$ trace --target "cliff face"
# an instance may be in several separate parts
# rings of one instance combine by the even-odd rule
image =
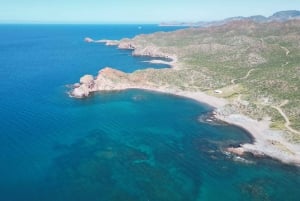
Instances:
[[[91,92],[99,90],[122,89],[129,87],[139,87],[143,86],[152,87],[167,87],[184,91],[213,91],[217,89],[221,89],[226,92],[222,95],[234,100],[238,98],[237,102],[247,101],[252,103],[246,106],[238,106],[240,110],[254,118],[260,119],[267,115],[272,116],[276,127],[283,122],[274,110],[270,109],[269,105],[279,105],[286,99],[290,100],[285,107],[285,112],[296,118],[292,119],[294,126],[300,128],[297,118],[300,113],[298,105],[299,99],[299,93],[298,86],[300,86],[299,77],[295,77],[298,73],[300,49],[300,20],[291,20],[286,22],[272,22],[263,24],[250,21],[235,21],[221,26],[205,28],[193,28],[167,33],[159,32],[159,33],[137,36],[132,39],[124,39],[120,41],[114,41],[102,40],[108,45],[115,44],[121,49],[133,49],[133,55],[140,56],[160,57],[172,59],[169,64],[173,65],[173,69],[148,69],[138,71],[128,74],[108,68],[102,69],[92,82],[83,83],[72,92],[74,96],[79,97],[88,96]],[[239,89],[238,91],[231,89]]]
[[[75,87],[71,93],[72,96],[79,98],[81,98],[89,96],[92,92],[101,91],[121,90],[123,89],[136,87],[138,83],[137,80],[139,79],[134,79],[127,74],[118,70],[107,67],[99,71],[98,75],[94,78],[90,79],[91,77],[90,75],[86,75],[81,78],[80,81],[81,79],[80,85],[75,86]]]
[[[169,64],[173,65],[173,68],[163,69],[149,69],[139,70],[129,74],[107,67],[101,70],[96,77],[86,75],[80,79],[80,84],[76,84],[71,94],[77,98],[85,97],[96,91],[119,90],[133,88],[148,89],[191,97],[197,97],[202,94],[198,100],[203,100],[203,91],[210,95],[209,104],[212,96],[227,99],[225,110],[231,111],[251,117],[254,121],[236,116],[232,119],[224,115],[227,122],[235,123],[239,120],[243,120],[240,126],[245,125],[244,121],[250,123],[246,129],[250,130],[257,127],[259,120],[271,119],[270,125],[274,128],[284,131],[284,135],[278,134],[279,138],[268,134],[274,132],[267,129],[269,124],[258,131],[254,129],[253,133],[259,133],[257,143],[253,146],[243,146],[247,151],[260,150],[264,153],[281,159],[285,158],[290,161],[299,160],[300,148],[300,112],[299,105],[300,95],[299,91],[300,81],[299,76],[300,48],[300,20],[290,20],[286,22],[275,21],[262,24],[247,20],[239,20],[220,26],[205,28],[193,28],[166,33],[157,33],[137,36],[132,39],[124,39],[120,41],[101,41],[109,45],[113,44],[122,49],[132,49],[135,56],[145,56],[171,58],[172,60]],[[217,95],[215,91],[223,91]],[[269,149],[265,150],[266,144]]]

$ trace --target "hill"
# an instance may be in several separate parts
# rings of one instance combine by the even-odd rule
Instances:
[[[160,23],[160,26],[183,26],[202,27],[206,27],[223,25],[230,22],[243,20],[241,21],[243,21],[247,20],[259,23],[266,23],[274,21],[284,22],[289,20],[296,19],[300,19],[300,11],[294,10],[290,10],[286,11],[279,11],[268,17],[262,16],[263,15],[258,15],[247,17],[240,16],[227,18],[227,19],[215,21],[200,21],[195,23],[191,22],[166,22]]]
[[[240,105],[240,110],[257,119],[262,119],[266,113],[273,118],[273,127],[284,129],[284,118],[275,110],[270,106],[279,106],[283,101],[288,100],[288,103],[281,107],[289,117],[291,125],[294,129],[300,130],[300,94],[299,90],[300,82],[300,20],[294,20],[285,22],[272,22],[264,24],[257,23],[250,21],[235,21],[222,26],[203,28],[194,28],[168,33],[160,33],[138,36],[129,41],[135,48],[134,54],[142,55],[146,55],[148,50],[154,49],[158,52],[176,55],[178,60],[177,71],[172,71],[172,75],[167,75],[168,70],[164,73],[153,72],[156,76],[149,77],[154,83],[158,83],[172,85],[183,89],[207,91],[209,93],[217,89],[222,89],[225,93],[219,96],[234,100],[238,98],[250,102],[246,105]],[[120,42],[123,43],[128,43],[128,38]]]
[[[119,90],[131,88],[147,89],[191,97],[217,107],[217,117],[226,121],[243,127],[252,133],[255,138],[255,145],[243,145],[243,149],[254,153],[265,154],[287,162],[292,162],[300,164],[300,43],[300,20],[289,20],[284,22],[276,21],[265,23],[259,23],[247,20],[238,20],[219,26],[200,28],[192,28],[170,32],[160,32],[152,34],[136,36],[132,39],[124,39],[120,41],[100,41],[110,45],[117,45],[122,49],[132,49],[135,56],[148,56],[162,58],[151,62],[156,63],[169,63],[174,68],[139,70],[128,74],[109,68],[99,71],[99,75],[93,80],[76,86],[72,93],[74,96],[81,97],[88,96],[91,92],[107,90]],[[245,116],[236,116],[240,114]]]

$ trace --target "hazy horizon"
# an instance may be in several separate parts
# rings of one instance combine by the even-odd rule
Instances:
[[[284,10],[300,10],[300,4],[296,1],[283,2],[279,0],[267,0],[263,2],[259,1],[246,1],[230,0],[225,2],[220,0],[213,0],[209,2],[196,0],[188,0],[175,2],[170,0],[166,0],[162,2],[157,0],[147,1],[142,1],[130,0],[124,1],[118,0],[107,2],[101,2],[94,0],[81,1],[77,0],[72,1],[68,0],[57,1],[57,0],[37,2],[33,0],[29,0],[25,2],[21,0],[14,0],[8,1],[0,0],[0,23],[25,24],[156,24],[162,22],[178,21],[179,22],[187,22],[206,21],[221,20],[229,17],[240,16],[245,16],[260,15],[269,16],[276,12]]]

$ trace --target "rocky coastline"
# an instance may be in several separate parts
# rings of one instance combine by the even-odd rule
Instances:
[[[79,83],[74,84],[74,87],[70,93],[71,97],[81,98],[88,97],[91,93],[101,91],[111,91],[131,89],[140,89],[172,94],[189,98],[211,105],[214,109],[214,117],[230,124],[236,125],[245,129],[254,137],[254,144],[243,144],[238,147],[229,147],[226,151],[230,152],[237,155],[242,155],[247,152],[250,152],[257,156],[268,156],[286,163],[300,166],[300,146],[296,144],[293,144],[283,137],[284,131],[270,129],[270,120],[266,119],[258,121],[244,115],[241,112],[228,109],[229,101],[219,97],[212,96],[200,91],[188,91],[172,86],[149,82],[144,78],[145,74],[139,73],[127,73],[108,67],[106,67],[99,71],[98,76],[86,75],[81,78]],[[101,40],[96,42],[104,43],[107,45],[114,45],[121,49],[128,49],[133,51],[132,56],[145,56],[172,59],[168,64],[172,66],[171,71],[178,69],[178,60],[176,55],[163,52],[158,48],[153,46],[142,47],[130,40],[124,39],[126,40],[119,41]],[[155,71],[155,69],[151,69],[151,71]]]

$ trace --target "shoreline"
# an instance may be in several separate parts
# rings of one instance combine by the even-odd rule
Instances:
[[[269,126],[271,122],[268,120],[258,121],[250,118],[244,115],[236,113],[228,114],[222,114],[223,107],[229,102],[225,99],[219,98],[205,94],[204,92],[197,92],[179,91],[171,90],[163,88],[153,88],[144,86],[136,86],[134,87],[130,87],[118,88],[106,90],[98,90],[98,92],[109,91],[118,91],[134,89],[157,92],[167,94],[173,95],[185,98],[193,99],[201,104],[206,104],[212,107],[215,118],[231,125],[237,126],[245,130],[254,140],[253,144],[241,144],[240,147],[229,147],[225,150],[236,155],[241,156],[247,152],[251,153],[255,156],[260,157],[268,156],[272,158],[280,161],[287,164],[292,164],[300,167],[300,159],[295,155],[291,153],[295,148],[281,136],[283,134],[282,131],[276,130],[271,130]],[[278,144],[278,147],[274,146]]]
[[[119,83],[115,83],[109,78],[112,77],[121,79],[129,74],[109,68],[105,68],[99,71],[99,75],[93,80],[89,80],[80,84],[79,87],[76,85],[71,93],[74,97],[80,98],[88,96],[90,92],[113,91],[132,89],[138,89],[151,91],[174,95],[192,99],[200,103],[209,105],[214,108],[213,112],[216,119],[226,122],[226,123],[240,127],[247,131],[253,138],[254,142],[251,144],[241,144],[240,147],[228,147],[226,151],[240,156],[247,152],[249,152],[258,157],[267,156],[278,160],[284,163],[300,166],[300,145],[290,143],[288,140],[283,137],[284,131],[270,129],[271,120],[269,119],[258,121],[244,115],[239,112],[227,111],[226,106],[231,102],[223,98],[212,96],[200,91],[194,92],[175,89],[169,86],[154,86],[144,83],[131,83],[126,79]],[[171,55],[161,52],[155,48],[147,49],[146,54],[145,51],[137,49],[135,45],[130,42],[126,41],[125,44],[121,44],[122,42],[116,44],[114,40],[112,44],[121,49],[133,49],[133,56],[142,56],[159,57],[171,59],[173,60],[167,63],[170,65],[172,70],[176,70],[178,67],[178,60],[176,55]],[[101,40],[107,45],[111,45],[110,40]],[[76,89],[82,89],[80,90],[76,91]]]
[[[208,95],[203,92],[175,91],[165,89],[161,88],[137,87],[127,88],[121,90],[137,89],[156,92],[173,95],[185,98],[193,99],[201,104],[207,104],[213,108],[214,117],[218,120],[222,121],[231,125],[237,126],[245,130],[253,139],[253,144],[245,143],[247,144],[241,144],[240,147],[229,147],[225,150],[236,155],[241,156],[247,152],[252,154],[257,157],[261,157],[268,156],[272,158],[280,161],[287,164],[292,164],[300,167],[300,160],[297,156],[292,153],[294,151],[298,152],[300,149],[295,147],[282,137],[284,133],[278,130],[272,130],[270,127],[271,121],[266,119],[261,121],[258,121],[239,113],[222,114],[223,107],[229,102],[225,99],[216,97]]]

